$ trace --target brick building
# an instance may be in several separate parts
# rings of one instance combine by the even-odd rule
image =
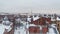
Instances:
[[[38,30],[35,29],[35,27],[30,27],[29,32],[32,33],[32,32],[35,33],[38,32],[40,34],[40,33],[45,34],[48,32],[48,26],[51,22],[51,18],[40,17],[40,18],[34,21],[33,20],[32,18],[31,23],[32,24],[34,24],[38,27],[36,27]],[[36,31],[37,32],[35,32],[35,31]]]

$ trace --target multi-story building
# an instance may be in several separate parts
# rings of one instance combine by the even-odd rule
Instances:
[[[51,22],[51,19],[49,18],[41,17],[35,16],[37,17],[33,18],[32,17],[31,24],[33,24],[37,26],[33,26],[29,27],[29,33],[32,34],[30,33],[37,34],[35,33],[41,34],[39,33],[43,34],[46,34],[48,31],[48,24],[52,23]]]
[[[0,28],[1,26],[0,30],[0,34],[14,34],[14,29],[13,22],[9,20],[10,19],[6,16],[8,15],[1,15],[0,17],[2,17],[1,19]],[[4,16],[5,17],[3,17],[3,16]],[[10,16],[10,18],[11,18],[11,17]]]
[[[50,16],[49,18],[48,16],[45,15],[46,16],[32,15],[32,16],[18,15],[18,16],[14,16],[14,15],[2,15],[0,16],[2,19],[0,19],[4,25],[5,24],[5,22],[9,24],[9,23],[14,23],[12,25],[8,26],[5,25],[3,26],[3,28],[1,28],[2,30],[0,30],[1,31],[5,34],[52,34],[52,33],[54,34],[56,32],[55,25],[52,25],[52,20],[53,22],[55,21],[54,18]],[[60,27],[58,24],[60,23],[60,21],[59,20],[56,20],[57,25],[58,29],[60,29],[59,27]],[[5,26],[5,28],[4,27]],[[12,28],[10,29],[10,28]],[[1,26],[1,25],[0,25]],[[10,27],[11,26],[11,27]],[[4,28],[4,29],[3,28]],[[2,30],[3,30],[3,31]],[[9,30],[9,31],[8,30]],[[55,31],[55,32],[54,31]]]
[[[58,16],[56,19],[57,28],[60,34],[60,18]]]

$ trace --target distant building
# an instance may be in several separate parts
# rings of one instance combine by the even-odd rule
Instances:
[[[51,22],[51,18],[41,17],[40,18],[37,16],[35,17],[33,17],[31,21],[31,24],[35,24],[37,26],[33,26],[29,27],[29,32],[30,34],[33,33],[34,34],[35,33],[42,34],[46,34],[48,31],[48,26]],[[36,29],[35,30],[35,28],[36,28]]]
[[[14,34],[14,28],[13,30],[14,26],[13,28],[13,22],[11,22],[9,21],[7,16],[5,16],[2,22],[2,24],[3,24],[5,29],[4,34]]]
[[[59,34],[60,34],[60,18],[58,17],[57,17],[56,21],[58,32],[59,30]]]

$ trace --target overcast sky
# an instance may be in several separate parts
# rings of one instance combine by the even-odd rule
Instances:
[[[46,12],[50,13],[52,12],[53,13],[60,13],[60,0],[0,0],[0,12],[4,12],[13,13],[22,13],[20,12],[24,13],[25,12],[26,13],[31,12],[31,9],[33,13],[34,12],[37,13],[35,12],[39,13],[43,13],[43,12],[46,13]],[[52,9],[53,9],[53,10],[52,11]],[[53,12],[53,11],[54,11],[55,12]],[[44,11],[45,11],[45,12],[44,12]]]

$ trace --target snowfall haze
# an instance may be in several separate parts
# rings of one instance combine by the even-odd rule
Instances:
[[[31,13],[32,10],[32,13],[46,13],[44,14],[48,13],[46,14],[52,14],[57,13],[55,14],[60,14],[60,0],[0,0],[0,12],[11,13]]]

